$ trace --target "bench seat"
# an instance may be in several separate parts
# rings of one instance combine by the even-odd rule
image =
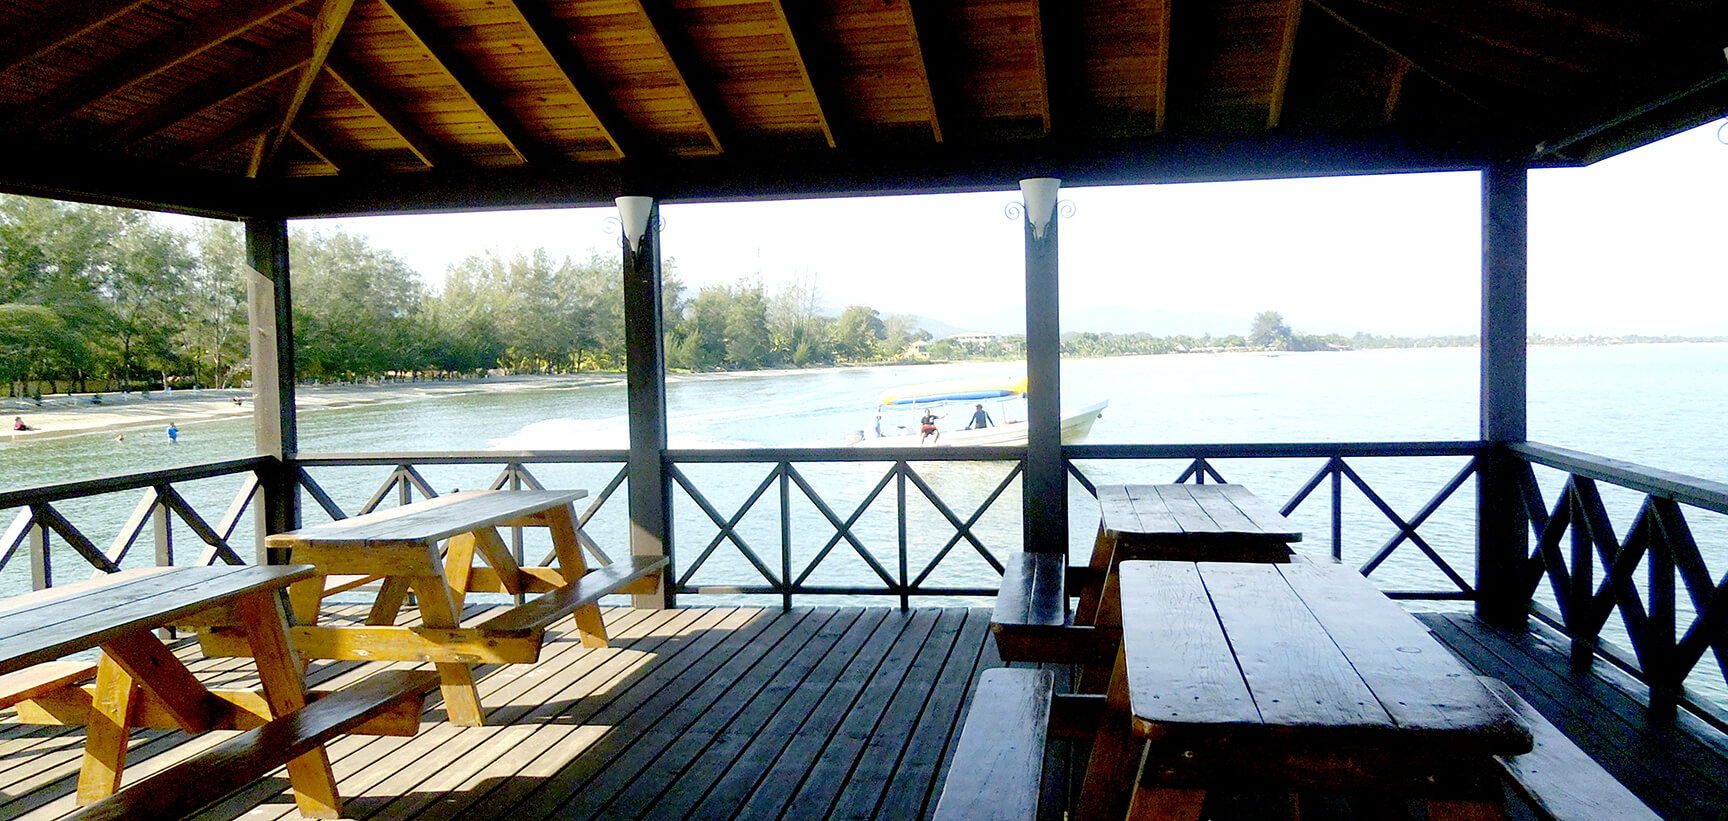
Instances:
[[[62,661],[52,661],[38,664],[0,677],[0,709],[8,707],[42,696],[95,677],[97,669],[96,662]]]
[[[632,556],[591,570],[572,583],[552,590],[476,625],[482,635],[519,638],[535,635],[583,606],[597,602],[603,596],[626,591],[632,584],[655,575],[669,563],[665,556]]]
[[[1118,628],[1070,624],[1067,608],[1067,589],[1076,580],[1071,577],[1089,572],[1089,568],[1071,568],[1063,554],[1051,552],[1022,552],[1009,557],[1004,564],[1004,573],[993,610],[991,627],[1001,659],[1008,661],[1065,664],[1098,664],[1111,662],[1121,635]]]
[[[157,819],[183,817],[262,777],[281,766],[407,700],[423,702],[424,696],[440,684],[436,671],[385,671],[325,696],[288,715],[242,733],[141,782],[87,806],[67,818],[76,821],[107,821],[111,819]]]
[[[1484,685],[1511,708],[1528,727],[1535,743],[1532,752],[1516,756],[1500,756],[1496,759],[1508,784],[1540,818],[1552,821],[1591,821],[1595,819],[1615,819],[1619,821],[1636,821],[1661,818],[1506,684],[1494,678],[1482,677]]]
[[[1029,669],[992,669],[984,672],[974,695],[934,815],[934,821],[1007,821],[1038,818],[1043,779],[1043,767],[1055,678],[1050,671]]]

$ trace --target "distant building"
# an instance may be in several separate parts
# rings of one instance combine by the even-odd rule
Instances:
[[[922,340],[910,342],[900,356],[902,357],[921,361],[930,359],[928,350],[929,342]]]
[[[999,339],[998,335],[984,332],[964,332],[944,338],[949,342],[954,345],[982,351],[996,345]]]

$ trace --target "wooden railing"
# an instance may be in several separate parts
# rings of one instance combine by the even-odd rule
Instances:
[[[1522,493],[1534,543],[1525,566],[1524,591],[1534,599],[1531,612],[1571,638],[1574,657],[1582,662],[1594,654],[1612,661],[1648,683],[1657,702],[1716,702],[1716,719],[1728,721],[1728,642],[1728,519],[1728,485],[1554,447],[1525,442],[1509,448],[1523,462]],[[1539,482],[1557,472],[1562,484],[1550,503],[1545,500]],[[1710,536],[1702,547],[1692,524],[1701,514],[1717,514],[1698,524]],[[1687,685],[1710,692],[1710,698],[1696,700],[1688,695]],[[1617,531],[1612,513],[1618,510],[1625,525]],[[1714,657],[1715,665],[1700,666],[1707,655]],[[1619,499],[1606,500],[1603,485]]]

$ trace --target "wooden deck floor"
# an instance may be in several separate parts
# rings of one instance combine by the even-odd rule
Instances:
[[[988,639],[988,609],[799,608],[790,611],[703,607],[668,611],[609,610],[613,648],[583,649],[566,623],[538,664],[479,668],[488,727],[464,728],[444,723],[435,698],[416,738],[343,737],[328,747],[350,818],[363,819],[824,819],[918,819],[931,814],[972,686],[983,668],[1001,665]],[[0,720],[0,818],[52,819],[70,812],[83,731],[17,726],[8,710]],[[135,731],[127,771],[128,783],[229,735]],[[200,818],[298,819],[281,773],[208,809]],[[318,686],[335,686],[381,668],[377,664],[319,663],[309,673]],[[194,666],[208,678],[239,679],[247,661],[199,660]]]
[[[1481,673],[1504,681],[1665,819],[1728,819],[1728,734],[1684,711],[1668,716],[1650,713],[1648,689],[1605,661],[1597,660],[1588,671],[1571,669],[1568,642],[1555,632],[1535,623],[1528,632],[1511,632],[1488,626],[1471,615],[1426,613],[1417,615],[1446,646]]]

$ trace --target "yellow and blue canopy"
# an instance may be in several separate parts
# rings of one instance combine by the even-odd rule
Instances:
[[[916,385],[884,392],[879,399],[879,406],[919,406],[945,402],[993,399],[1024,395],[1027,390],[1027,378],[1020,377],[994,380],[960,380]]]

